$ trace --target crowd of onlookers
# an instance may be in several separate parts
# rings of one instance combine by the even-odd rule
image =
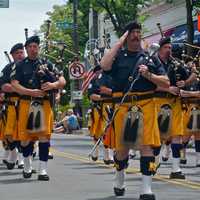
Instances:
[[[80,124],[78,118],[79,117],[75,114],[74,113],[73,109],[68,109],[67,112],[63,113],[65,114],[59,117],[62,120],[55,122],[54,127],[54,133],[61,133],[68,134],[72,134],[74,130],[79,130],[80,128]],[[62,113],[57,113],[60,114]]]

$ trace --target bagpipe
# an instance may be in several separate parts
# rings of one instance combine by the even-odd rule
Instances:
[[[28,120],[27,125],[27,131],[30,133],[34,133],[43,131],[45,127],[44,126],[44,118],[45,114],[43,108],[44,100],[49,100],[50,102],[51,107],[55,106],[55,94],[58,90],[48,90],[46,96],[39,98],[31,98],[31,102],[30,103]],[[36,65],[37,65],[35,72],[34,72],[30,82],[31,82],[31,86],[34,90],[35,88],[40,89],[41,89],[42,84],[49,82],[53,83],[53,82],[57,81],[58,78],[57,71],[52,70],[48,65],[49,65],[46,60],[47,59],[38,59],[35,64]]]
[[[108,105],[105,107],[106,113],[107,111],[108,116],[104,130],[101,136],[97,141],[89,154],[89,157],[92,157],[93,154],[96,149],[107,133],[108,130],[112,125],[121,105],[126,101],[127,97],[129,97],[130,93],[131,92],[133,87],[140,77],[142,75],[139,73],[135,76],[136,71],[138,68],[138,66],[142,64],[147,65],[150,63],[152,63],[152,59],[158,50],[160,46],[158,44],[154,43],[153,43],[148,50],[148,53],[144,56],[142,56],[141,61],[139,58],[139,62],[136,63],[135,70],[132,71],[132,78],[129,79],[130,83],[128,88],[124,91],[124,95],[121,97],[118,106],[118,108],[114,110]],[[136,141],[138,137],[138,127],[140,126],[142,114],[140,108],[136,106],[131,106],[128,111],[124,121],[124,131],[123,141],[126,143],[135,145],[134,144],[138,141]],[[133,129],[137,129],[133,135]],[[114,98],[113,101],[114,103]]]
[[[12,61],[7,51],[4,51],[4,53],[9,63],[12,63]]]
[[[181,68],[187,67],[186,66],[186,65],[184,61],[185,60],[180,60],[180,59],[175,57],[170,54],[169,57],[169,65],[170,69],[174,71],[175,79],[176,82],[182,80],[182,74],[180,72]],[[165,38],[165,36],[160,23],[158,23],[156,24],[159,30],[161,37],[161,39]]]

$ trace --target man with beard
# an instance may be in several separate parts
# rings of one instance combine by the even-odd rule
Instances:
[[[153,94],[156,87],[169,87],[169,81],[167,76],[163,76],[163,68],[157,68],[151,61],[147,62],[146,59],[146,55],[141,46],[141,25],[136,22],[130,22],[125,28],[123,36],[119,39],[110,51],[105,54],[101,61],[101,66],[104,71],[109,71],[113,81],[113,98],[117,97],[116,102],[116,108],[118,110],[114,120],[115,132],[115,153],[114,158],[116,170],[115,175],[114,192],[116,196],[120,196],[124,195],[125,189],[124,178],[125,180],[125,170],[128,166],[128,157],[129,149],[133,147],[139,149],[141,155],[140,164],[140,168],[142,175],[142,190],[139,200],[154,200],[155,196],[151,190],[152,180],[152,175],[155,173],[153,148],[160,146],[160,140],[157,122],[157,117],[156,106],[153,100]],[[122,97],[128,90],[129,92],[122,105],[118,100],[123,98]],[[131,119],[132,114],[134,118],[133,124],[129,119],[129,115]],[[127,119],[126,124],[123,131],[124,119]],[[130,86],[134,79],[134,83],[130,90]],[[125,45],[125,49],[121,48]]]

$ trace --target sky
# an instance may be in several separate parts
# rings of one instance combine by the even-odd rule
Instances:
[[[41,24],[43,24],[44,20],[49,19],[45,12],[53,10],[52,9],[53,5],[62,5],[66,3],[66,0],[10,0],[9,3],[9,8],[0,8],[0,71],[8,62],[4,54],[4,50],[9,52],[11,47],[15,44],[19,42],[20,42],[24,43],[25,39],[24,28],[28,28],[29,34],[29,36],[33,35],[33,31],[39,29]]]

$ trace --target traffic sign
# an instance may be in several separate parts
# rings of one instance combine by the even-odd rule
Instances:
[[[72,23],[70,23],[66,21],[59,21],[57,22],[56,23],[56,27],[59,29],[71,29],[72,27]]]
[[[72,99],[75,100],[81,100],[82,98],[82,91],[81,90],[79,91],[72,91]]]
[[[74,62],[69,65],[69,69],[70,79],[79,79],[83,78],[84,73],[85,69],[84,71],[84,65],[79,62],[75,61],[77,62]]]
[[[9,8],[9,0],[0,0],[0,8]]]

